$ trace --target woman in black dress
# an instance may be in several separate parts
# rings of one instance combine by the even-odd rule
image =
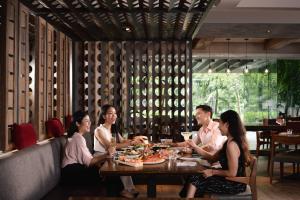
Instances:
[[[219,127],[223,135],[227,135],[228,139],[224,144],[222,149],[214,154],[213,154],[202,149],[201,148],[199,153],[212,162],[219,161],[223,169],[205,169],[201,175],[192,176],[188,179],[187,190],[187,198],[192,198],[195,196],[202,196],[206,193],[231,194],[236,194],[242,192],[244,192],[246,188],[246,184],[230,181],[225,179],[225,177],[232,177],[245,176],[245,167],[249,164],[251,159],[246,138],[246,131],[237,112],[229,110],[221,114],[220,119]],[[191,147],[195,149],[196,145],[192,140],[189,140],[188,143]]]

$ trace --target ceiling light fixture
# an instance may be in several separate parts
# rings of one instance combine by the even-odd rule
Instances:
[[[229,38],[225,39],[227,40],[227,66],[226,73],[230,73],[231,72],[229,64],[229,43],[230,39]]]
[[[266,46],[266,63],[264,73],[267,74],[269,73],[268,64],[269,64],[268,55],[268,49]]]
[[[244,73],[249,73],[249,70],[247,65],[248,61],[247,54],[247,44],[248,40],[246,37],[245,41],[246,51],[246,55],[245,53],[246,57],[245,55],[246,59],[246,65],[244,71]]]
[[[211,59],[210,48],[210,44],[209,46],[209,66],[208,73],[212,73],[211,64]]]

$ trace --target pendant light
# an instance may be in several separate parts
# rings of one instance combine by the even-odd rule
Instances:
[[[212,73],[211,65],[211,61],[210,48],[210,44],[209,46],[209,66],[208,73]]]
[[[229,38],[225,39],[227,40],[227,66],[226,73],[230,73],[231,71],[230,72],[229,61],[229,43],[230,39]]]
[[[249,73],[249,70],[247,65],[248,61],[247,54],[247,44],[248,40],[246,37],[245,41],[246,51],[245,58],[246,56],[246,65],[244,71],[244,73]]]
[[[268,74],[269,73],[268,64],[269,66],[268,54],[268,50],[266,46],[266,65],[264,71],[265,74]]]

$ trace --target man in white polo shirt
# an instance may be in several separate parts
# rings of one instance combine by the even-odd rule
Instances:
[[[196,137],[194,137],[192,141],[188,141],[179,143],[178,142],[176,146],[193,146],[195,145],[190,145],[188,144],[192,142],[197,145],[201,143],[203,145],[200,147],[198,146],[194,148],[197,153],[197,148],[201,148],[207,151],[211,152],[215,152],[222,148],[223,144],[226,140],[226,137],[222,136],[222,135],[218,127],[219,127],[219,123],[212,120],[212,109],[210,106],[206,105],[200,105],[196,107],[196,119],[199,125],[203,125],[202,126],[198,132]]]

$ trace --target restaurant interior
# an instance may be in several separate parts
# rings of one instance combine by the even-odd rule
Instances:
[[[196,106],[206,104],[213,108],[213,121],[219,121],[221,114],[228,110],[235,110],[240,116],[244,124],[250,151],[254,158],[242,180],[247,186],[247,191],[233,195],[205,194],[201,199],[300,199],[299,185],[300,137],[300,1],[292,0],[80,0],[0,0],[0,86],[0,116],[2,120],[0,127],[0,200],[47,199],[89,200],[122,198],[116,194],[116,188],[107,190],[104,186],[91,187],[67,186],[61,185],[61,165],[63,151],[68,140],[66,135],[72,123],[74,111],[87,111],[90,119],[90,133],[83,135],[90,154],[94,152],[94,134],[103,105],[110,104],[116,108],[120,135],[133,140],[136,136],[145,136],[150,144],[167,151],[171,148],[163,141],[181,142],[186,141],[182,133],[188,132],[192,134],[189,139],[195,136],[200,127],[195,117]],[[132,176],[140,198],[177,199],[187,176],[198,173],[205,165],[201,156],[183,164],[168,158],[161,164],[151,163],[140,167],[123,165],[110,158],[101,167],[99,172],[112,186],[117,176]]]

